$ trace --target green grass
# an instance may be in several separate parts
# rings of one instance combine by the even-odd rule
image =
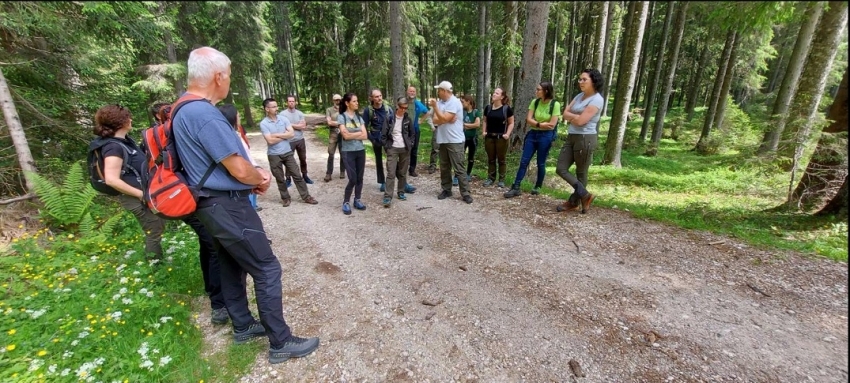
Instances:
[[[700,155],[693,150],[700,132],[703,109],[698,109],[692,122],[681,127],[678,140],[663,138],[656,157],[645,156],[646,144],[635,143],[642,120],[629,122],[621,161],[622,169],[602,164],[609,119],[603,119],[593,163],[590,169],[588,189],[598,196],[593,205],[629,210],[635,217],[646,218],[693,230],[700,230],[731,236],[751,245],[763,248],[792,250],[846,262],[848,257],[848,223],[829,217],[819,217],[799,212],[770,211],[784,201],[789,177],[788,173],[776,170],[776,166],[758,161],[753,154],[760,134],[754,126],[734,126],[735,134],[726,133],[725,127],[712,133],[727,137],[721,151],[714,155]],[[546,165],[547,181],[558,178],[555,172],[558,154],[566,136],[566,128],[560,127],[558,140],[552,148]],[[428,164],[432,130],[424,123],[421,127],[419,164]],[[480,178],[486,178],[486,154],[480,144],[473,173]],[[513,181],[522,150],[514,150],[508,154],[508,181]],[[543,186],[542,193],[565,200],[572,192],[572,188],[560,189]],[[326,143],[328,129],[317,129],[316,134]],[[675,109],[668,114],[667,124],[675,119],[681,111]],[[520,187],[529,192],[532,186],[527,176]]]

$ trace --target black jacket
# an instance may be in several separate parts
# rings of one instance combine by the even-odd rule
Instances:
[[[410,150],[412,147],[415,136],[415,132],[412,127],[412,123],[408,116],[405,114],[402,121],[401,134],[404,141],[405,149]],[[386,148],[391,148],[393,145],[393,140],[392,131],[394,128],[396,118],[398,118],[394,113],[383,127],[380,138],[381,144]]]

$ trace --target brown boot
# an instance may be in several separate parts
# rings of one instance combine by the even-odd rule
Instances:
[[[317,200],[316,200],[311,196],[309,196],[303,200],[305,203],[310,204],[314,204],[312,205],[318,204]]]
[[[555,209],[559,212],[567,212],[577,210],[581,207],[578,205],[573,204],[571,201],[568,200],[563,203],[558,205]]]
[[[291,199],[283,199],[282,201],[282,205],[283,207],[287,207],[290,206],[291,202]]]
[[[333,176],[329,173],[323,178],[324,182],[328,182],[331,181],[332,177]]]
[[[587,193],[581,200],[581,213],[584,214],[586,213],[594,199],[595,199],[595,195],[591,194],[592,193]]]

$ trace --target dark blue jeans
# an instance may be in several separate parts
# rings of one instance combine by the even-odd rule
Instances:
[[[518,189],[521,182],[524,178],[533,155],[537,153],[537,164],[538,170],[535,184],[535,188],[541,187],[544,181],[546,169],[545,166],[550,150],[556,136],[554,130],[529,130],[525,138],[521,160],[513,186]]]

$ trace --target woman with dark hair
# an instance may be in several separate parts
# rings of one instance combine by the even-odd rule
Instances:
[[[506,199],[521,195],[520,185],[526,173],[532,157],[537,153],[537,177],[531,195],[539,194],[539,190],[543,183],[546,171],[546,161],[553,142],[556,137],[556,130],[561,106],[559,102],[553,99],[554,95],[553,85],[549,82],[543,81],[536,87],[536,97],[530,104],[526,119],[529,129],[525,137],[520,165],[511,189],[503,195]]]
[[[162,257],[161,237],[164,230],[164,221],[148,209],[143,202],[143,193],[140,179],[136,174],[141,174],[145,166],[146,158],[139,146],[127,135],[132,129],[132,118],[129,110],[119,105],[108,105],[100,108],[96,113],[93,133],[99,137],[112,139],[100,148],[103,159],[103,177],[105,184],[121,193],[117,197],[121,206],[132,213],[140,224],[145,234],[145,251],[158,260]],[[124,152],[127,151],[129,165],[135,172],[124,172]]]
[[[242,143],[247,153],[250,153],[250,146],[244,130],[239,122],[239,114],[234,104],[224,104],[217,107],[219,110],[231,125],[237,135]],[[260,211],[263,209],[257,205],[257,195],[252,192],[249,196],[252,206],[256,211]],[[249,157],[253,166],[258,166],[253,157]]]
[[[578,81],[581,92],[575,96],[563,113],[563,120],[568,123],[568,137],[561,149],[558,160],[556,173],[574,188],[574,192],[567,201],[557,207],[557,211],[567,211],[581,209],[582,214],[586,212],[595,197],[586,190],[588,170],[592,162],[593,152],[597,145],[598,125],[604,101],[600,93],[603,89],[604,81],[600,72],[596,69],[584,69],[580,75]],[[575,176],[568,171],[573,164],[576,164]]]
[[[482,132],[485,142],[485,148],[488,158],[488,179],[484,182],[483,186],[489,186],[498,181],[498,187],[503,188],[506,174],[506,156],[508,144],[508,140],[514,127],[514,112],[510,106],[510,100],[502,88],[497,87],[494,91],[491,97],[491,104],[485,107],[484,111]],[[498,160],[498,179],[497,177],[496,166]]]
[[[478,142],[477,131],[480,126],[481,117],[479,111],[475,107],[475,99],[470,95],[464,95],[461,100],[464,111],[463,124],[465,139],[464,150],[467,150],[467,165],[466,174],[467,181],[471,181],[471,174]],[[454,186],[458,184],[456,176],[453,181]]]
[[[348,183],[345,188],[342,210],[344,214],[351,215],[351,206],[349,201],[354,190],[354,209],[365,210],[366,206],[360,201],[363,185],[363,178],[365,170],[365,161],[366,157],[365,150],[362,140],[368,139],[367,131],[364,120],[357,111],[359,107],[358,97],[352,93],[346,93],[341,100],[339,108],[339,115],[337,119],[342,137],[341,148],[347,175]]]

